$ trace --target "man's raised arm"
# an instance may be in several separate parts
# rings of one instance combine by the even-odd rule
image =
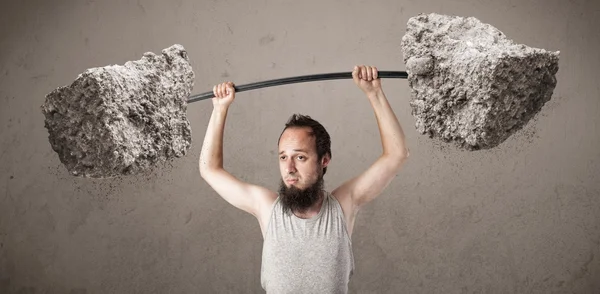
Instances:
[[[382,89],[380,80],[377,74],[377,68],[369,66],[356,66],[352,73],[354,81],[365,94],[373,108],[378,125],[383,149],[382,155],[366,171],[354,178],[344,183],[332,192],[339,195],[343,198],[348,198],[351,203],[354,210],[373,200],[389,185],[398,172],[409,155],[409,151],[405,144],[405,136],[401,126],[388,101]]]
[[[214,106],[206,132],[199,160],[199,169],[201,177],[225,200],[232,205],[257,217],[261,207],[265,207],[264,203],[273,193],[265,188],[244,182],[235,177],[224,169],[223,164],[223,136],[226,119],[229,107],[235,98],[235,90],[231,81],[214,86],[213,91],[216,97],[212,98]]]

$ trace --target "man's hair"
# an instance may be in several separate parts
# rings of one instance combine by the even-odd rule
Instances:
[[[281,133],[278,140],[278,146],[282,135],[286,129],[294,127],[308,127],[312,130],[309,131],[310,135],[315,137],[317,155],[319,162],[327,153],[331,159],[332,156],[331,151],[331,142],[330,137],[324,126],[317,121],[306,115],[297,114],[293,114],[289,119],[285,125],[285,127]],[[323,175],[326,173],[327,167],[323,167]]]

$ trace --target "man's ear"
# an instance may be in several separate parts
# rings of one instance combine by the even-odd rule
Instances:
[[[327,154],[325,154],[321,160],[322,167],[327,167],[331,160],[330,156]]]

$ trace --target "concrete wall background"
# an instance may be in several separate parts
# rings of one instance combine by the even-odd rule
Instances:
[[[373,64],[381,70],[405,70],[399,45],[409,16],[432,12],[476,17],[495,26],[518,43],[561,52],[558,84],[552,99],[526,128],[494,150],[467,153],[416,134],[409,107],[410,90],[404,80],[384,80],[384,89],[405,131],[412,156],[388,190],[359,214],[353,237],[356,271],[350,285],[351,293],[600,293],[600,92],[597,70],[600,66],[600,5],[595,1],[422,1],[186,1],[89,1],[4,1],[0,6],[0,278],[0,293],[261,293],[259,274],[262,240],[256,219],[221,200],[199,176],[197,162],[212,106],[209,100],[189,105],[188,117],[193,126],[193,145],[188,155],[151,174],[110,180],[78,179],[67,174],[48,142],[40,107],[46,94],[58,86],[69,84],[86,68],[127,62],[179,42],[188,50],[197,76],[193,94],[212,90],[212,85],[229,79],[238,84],[306,74],[348,71],[356,64]],[[293,113],[309,114],[326,125],[332,137],[333,159],[324,181],[330,190],[369,166],[382,151],[375,118],[367,100],[350,79],[282,86],[239,93],[230,111],[225,132],[225,168],[242,179],[275,189],[279,176],[275,153],[277,138],[287,118]]]

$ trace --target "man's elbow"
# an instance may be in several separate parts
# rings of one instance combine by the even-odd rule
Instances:
[[[199,169],[200,177],[203,179],[207,179],[205,178],[206,176],[206,170],[202,168]]]
[[[404,150],[388,155],[389,161],[391,161],[396,169],[400,169],[402,166],[407,160],[410,154],[410,153],[407,147]]]
[[[208,166],[201,166],[199,169],[200,175],[202,179],[209,183],[213,182],[215,178],[222,174],[225,170],[223,168],[216,166],[218,167]]]
[[[404,148],[404,149],[400,154],[400,156],[399,156],[402,163],[403,163],[407,160],[410,155],[410,152],[408,148]]]
[[[404,154],[400,154],[396,159],[396,164],[397,169],[400,169],[405,163],[408,159],[409,155],[408,153],[402,153]]]
[[[201,159],[198,163],[198,167],[199,173],[202,178],[204,178],[204,177],[206,173],[206,168],[207,170],[206,164],[202,162],[202,160]]]
[[[210,167],[206,165],[202,165],[202,163],[199,167],[199,172],[202,179],[206,180],[209,175],[210,177],[210,174],[214,173],[214,171],[215,169]]]

